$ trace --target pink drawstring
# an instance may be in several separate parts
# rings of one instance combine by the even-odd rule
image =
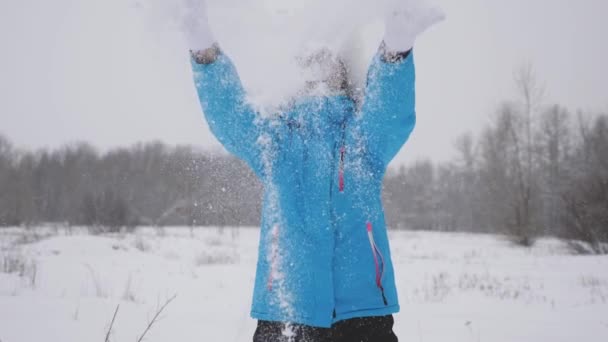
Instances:
[[[373,235],[373,231],[371,222],[367,222],[367,230],[368,238],[370,242],[370,246],[373,254],[376,273],[376,286],[380,289],[385,306],[388,305],[387,302],[382,284],[382,280],[384,269],[384,260],[382,254],[376,244]]]
[[[344,182],[344,164],[345,148],[343,145],[340,150],[340,154],[339,173],[339,191],[343,193],[345,185]]]

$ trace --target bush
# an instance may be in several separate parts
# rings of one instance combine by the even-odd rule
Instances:
[[[83,224],[90,227],[89,231],[93,234],[108,233],[117,233],[126,230],[132,232],[137,223],[133,217],[132,212],[127,201],[123,197],[113,190],[107,190],[99,194],[87,194],[83,200],[81,209],[83,217]]]

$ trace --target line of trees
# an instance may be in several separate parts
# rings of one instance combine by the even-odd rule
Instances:
[[[86,143],[78,143],[55,150],[21,151],[13,148],[7,139],[0,136],[0,226],[31,225],[47,222],[59,222],[71,225],[101,226],[115,229],[140,225],[256,225],[259,221],[261,187],[251,172],[239,160],[223,155],[210,153],[190,147],[170,147],[158,142],[118,149],[102,154]]]

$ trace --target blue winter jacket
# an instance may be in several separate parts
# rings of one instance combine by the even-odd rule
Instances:
[[[280,115],[271,119],[263,119],[249,105],[235,68],[227,57],[222,53],[215,62],[205,65],[192,62],[196,87],[204,114],[212,132],[228,151],[245,161],[262,181],[265,189],[258,260],[251,315],[260,320],[288,322],[328,328],[335,322],[349,318],[388,315],[399,311],[399,306],[381,198],[382,181],[387,165],[407,140],[415,124],[415,78],[413,53],[400,62],[388,63],[376,55],[369,70],[365,98],[360,110],[356,110],[354,102],[346,96],[308,97],[298,99]]]

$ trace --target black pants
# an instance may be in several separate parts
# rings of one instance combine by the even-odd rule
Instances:
[[[398,340],[392,329],[394,322],[392,315],[387,316],[357,318],[341,321],[335,324],[330,328],[320,328],[302,325],[288,325],[280,322],[258,321],[258,325],[254,335],[253,342],[397,342]]]

